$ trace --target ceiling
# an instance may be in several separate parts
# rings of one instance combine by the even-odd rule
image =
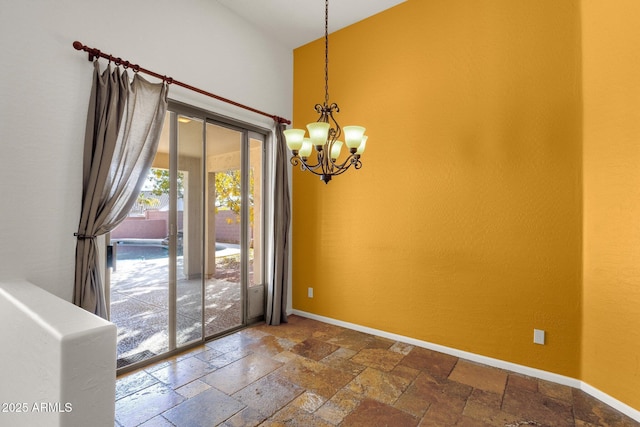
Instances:
[[[320,0],[215,0],[287,47],[293,49],[308,43],[324,36],[325,1]],[[335,0],[329,3],[329,32],[333,32],[401,3],[407,0]]]

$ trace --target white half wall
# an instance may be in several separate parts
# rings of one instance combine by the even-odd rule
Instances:
[[[0,426],[30,426],[73,427],[96,426],[113,427],[115,419],[116,342],[117,331],[115,325],[55,296],[32,284],[25,282],[0,283],[0,336],[2,340],[0,355]]]

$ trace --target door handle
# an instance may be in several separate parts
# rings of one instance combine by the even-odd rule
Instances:
[[[116,244],[108,245],[107,244],[106,256],[106,260],[107,268],[112,268],[114,272],[116,270],[117,248],[117,242],[114,243]]]

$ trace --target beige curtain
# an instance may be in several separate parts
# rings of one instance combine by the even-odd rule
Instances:
[[[76,264],[73,303],[105,319],[107,313],[98,257],[96,237],[112,230],[127,216],[139,193],[155,155],[167,107],[168,86],[164,83],[152,84],[136,73],[131,81],[126,70],[112,69],[110,64],[101,74],[98,61],[94,61],[94,77],[87,118],[83,164],[83,186],[81,214],[77,233]]]
[[[273,246],[274,262],[272,270],[273,278],[269,282],[267,294],[266,324],[271,325],[277,325],[287,322],[286,306],[287,302],[289,246],[290,206],[290,200],[287,169],[287,151],[283,132],[285,124],[277,124],[275,133],[276,139],[276,147],[274,171],[275,176],[274,189],[274,202],[273,213],[274,217],[273,240]]]

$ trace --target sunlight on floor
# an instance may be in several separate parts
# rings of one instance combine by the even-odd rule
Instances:
[[[168,351],[169,294],[168,283],[168,258],[117,260],[117,270],[111,273],[111,321],[118,326],[118,351],[119,367]],[[238,258],[238,251],[234,252],[227,249],[228,256],[215,259],[221,265],[218,270],[223,278],[211,278],[205,282],[205,333],[208,337],[242,324],[240,283],[233,258]],[[201,338],[202,330],[202,285],[201,280],[185,280],[177,281],[177,296],[176,300],[177,314],[177,344],[181,345]],[[177,267],[180,272],[183,259],[178,256]]]

